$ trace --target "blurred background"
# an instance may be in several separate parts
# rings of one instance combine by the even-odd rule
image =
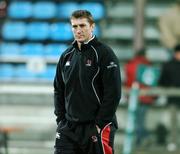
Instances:
[[[168,44],[169,41],[163,41],[163,31],[159,23],[160,17],[164,15],[167,10],[176,4],[177,0],[0,0],[0,154],[52,154],[54,143],[56,127],[53,102],[53,80],[57,63],[60,55],[73,40],[71,29],[69,22],[69,17],[72,11],[78,9],[86,9],[92,12],[96,23],[96,27],[94,34],[101,40],[111,46],[118,58],[120,63],[123,88],[123,94],[117,112],[119,127],[115,140],[115,154],[128,154],[132,153],[137,154],[151,154],[170,153],[179,154],[179,125],[178,118],[180,118],[179,112],[177,110],[176,128],[178,133],[175,136],[176,143],[171,141],[172,126],[171,113],[167,100],[168,92],[159,86],[158,81],[163,63],[169,61],[172,57],[172,51],[175,44]],[[148,60],[148,67],[141,67],[136,70],[135,80],[144,85],[147,89],[151,91],[151,101],[142,108],[138,97],[137,102],[131,102],[130,98],[130,94],[131,85],[126,84],[128,76],[126,68],[128,63],[134,58],[136,54],[143,50],[146,59]],[[140,104],[132,110],[128,106],[131,103]],[[180,11],[177,15],[180,22]],[[176,91],[174,93],[178,94],[180,92]],[[139,117],[136,113],[140,114]]]

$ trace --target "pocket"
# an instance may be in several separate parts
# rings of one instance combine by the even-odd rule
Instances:
[[[91,135],[98,135],[99,137],[100,133],[100,131],[99,133],[96,126],[97,125],[93,123],[93,125],[92,123],[90,128],[88,128],[92,131],[89,131],[93,134]]]
[[[103,151],[101,142],[101,138],[100,135],[101,137],[100,132],[99,134],[97,128],[95,124],[92,125],[91,133],[92,133],[89,139],[88,148],[88,154],[103,154]]]
[[[68,120],[64,119],[59,122],[59,123],[56,131],[59,132],[60,132],[65,128],[67,127],[67,121]]]

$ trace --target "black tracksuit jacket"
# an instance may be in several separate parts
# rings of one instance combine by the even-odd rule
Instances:
[[[169,61],[164,64],[163,64],[160,77],[159,80],[159,85],[163,87],[170,88],[180,88],[180,61],[179,61],[174,58],[173,59]],[[175,104],[180,107],[180,97],[176,96],[171,96],[169,97],[168,98],[168,104]]]
[[[93,121],[102,129],[107,123],[114,122],[117,127],[117,123],[115,113],[120,100],[121,94],[121,83],[119,63],[117,58],[111,49],[111,48],[102,43],[98,41],[96,37],[93,37],[90,41],[82,45],[80,51],[75,40],[70,47],[62,54],[58,63],[55,77],[54,82],[54,96],[55,114],[57,117],[57,123],[64,119],[74,122],[88,122]]]

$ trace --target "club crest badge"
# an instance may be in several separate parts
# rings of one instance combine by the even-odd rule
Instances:
[[[88,59],[87,58],[86,65],[87,66],[91,66],[92,64],[92,60]]]
[[[98,140],[97,136],[91,136],[93,142],[97,142]]]

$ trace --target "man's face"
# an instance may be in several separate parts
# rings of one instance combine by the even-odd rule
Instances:
[[[90,39],[91,39],[94,27],[94,24],[90,24],[86,18],[73,18],[71,19],[72,31],[74,35],[74,37],[76,41],[81,43],[86,42]]]

